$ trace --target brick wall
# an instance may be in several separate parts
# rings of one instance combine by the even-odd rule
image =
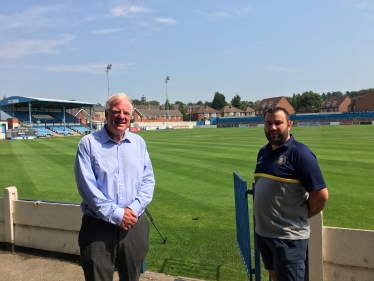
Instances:
[[[357,101],[355,110],[356,112],[365,111],[374,111],[374,91],[372,90],[370,90],[364,94],[360,99],[361,100]]]

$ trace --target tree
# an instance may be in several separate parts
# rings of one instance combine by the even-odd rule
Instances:
[[[159,106],[160,103],[158,101],[154,100],[153,101],[149,101],[148,104],[150,105],[154,105]]]
[[[175,110],[174,105],[170,104],[169,99],[166,99],[165,106],[165,110],[168,110],[166,109],[170,110],[174,110],[174,108]]]
[[[317,93],[315,93],[311,91],[307,92],[304,92],[301,96],[299,103],[299,112],[305,113],[310,112],[318,112],[323,102],[322,97]]]
[[[291,97],[285,97],[292,106],[293,100],[293,98]]]
[[[370,89],[364,90],[366,89],[361,89],[363,90],[355,91],[347,91],[345,95],[349,96],[351,98],[357,98],[355,97],[360,96],[362,95]]]
[[[203,102],[200,100],[195,104],[199,105],[203,105]]]
[[[241,108],[241,97],[237,94],[235,94],[235,95],[231,101],[231,105],[236,108]]]
[[[188,109],[184,107],[183,103],[179,103],[179,110],[182,114],[183,118],[183,121],[189,121],[189,116],[187,110]]]
[[[221,109],[222,108],[227,105],[227,103],[224,95],[218,92],[216,92],[214,96],[214,98],[212,102],[211,107],[217,110]]]
[[[205,101],[204,105],[205,105],[210,107],[212,103],[208,101]]]
[[[287,101],[288,100],[295,110],[295,112],[298,112],[300,107],[300,102],[301,96],[300,94],[296,94],[294,93],[291,99],[291,97],[286,97]]]
[[[335,92],[332,92],[331,97],[339,97],[343,96],[343,93],[339,91]]]
[[[132,102],[132,104],[136,106],[137,105],[142,105],[142,102],[141,101],[137,99],[133,99]]]
[[[256,102],[248,101],[242,101],[241,104],[242,102],[242,107],[239,109],[242,109],[246,107],[247,106],[248,106],[254,109],[257,107],[257,103]]]

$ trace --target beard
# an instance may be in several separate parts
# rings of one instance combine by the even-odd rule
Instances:
[[[285,130],[280,132],[276,131],[265,132],[265,134],[270,144],[275,145],[281,145],[287,140],[289,133],[287,127]]]

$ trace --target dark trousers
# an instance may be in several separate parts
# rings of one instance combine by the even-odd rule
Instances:
[[[135,225],[127,231],[121,229],[115,225],[106,222],[100,219],[96,219],[92,217],[84,215],[82,219],[82,225],[79,234],[78,243],[79,243],[82,267],[85,275],[85,280],[90,281],[112,281],[115,267],[117,267],[120,281],[135,281],[139,280],[142,262],[145,258],[149,248],[149,225],[145,216],[141,215]]]

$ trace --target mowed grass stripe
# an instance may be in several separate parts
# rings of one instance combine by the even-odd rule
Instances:
[[[164,246],[157,232],[151,227],[151,248],[147,258],[147,269],[151,271],[160,271],[173,275],[180,275],[209,280],[247,280],[246,275],[236,243],[233,184],[233,170],[237,170],[251,185],[258,151],[267,142],[262,128],[228,128],[226,129],[213,129],[146,131],[138,132],[145,138],[155,171],[156,183],[154,199],[148,208],[162,234],[168,237],[168,242]],[[371,170],[374,157],[374,150],[370,149],[374,135],[374,126],[327,126],[325,127],[293,127],[292,132],[297,140],[308,145],[317,156],[330,193],[330,199],[324,213],[324,224],[330,226],[369,229],[374,229],[374,211],[371,203],[374,193],[374,174]],[[36,199],[43,199],[80,202],[80,198],[76,190],[73,172],[73,166],[79,137],[41,139],[33,141],[12,141],[0,142],[0,155],[2,159],[0,169],[8,171],[10,179],[18,180],[18,174],[28,174],[20,181],[21,189],[16,183],[20,197],[27,197],[24,187],[30,189],[28,182],[33,183],[38,182]],[[6,170],[8,158],[34,158],[42,154],[36,165],[34,172],[22,171],[31,165],[22,166],[18,160]],[[19,146],[12,153],[2,148],[12,142],[29,142],[28,146]],[[52,186],[45,170],[53,170],[54,179]],[[17,153],[25,154],[21,156],[12,156]],[[33,173],[39,173],[36,180]],[[3,178],[0,183],[5,187]],[[65,183],[58,186],[58,181]]]
[[[29,167],[25,166],[19,153],[24,151],[22,144],[18,144],[13,142],[2,141],[0,147],[0,159],[1,176],[2,188],[13,186],[27,186],[30,194],[37,194],[37,188],[30,177],[28,175],[29,171]]]
[[[41,199],[59,201],[63,198],[63,201],[74,202],[79,202],[80,198],[76,189],[73,170],[75,154],[68,143],[72,140],[67,141],[68,138],[50,138],[52,139],[5,141],[1,146],[10,144],[15,152],[14,157],[7,158],[7,164],[12,166],[11,178],[4,187],[11,185],[16,185],[20,198]],[[77,143],[78,139],[75,139],[73,142]]]

